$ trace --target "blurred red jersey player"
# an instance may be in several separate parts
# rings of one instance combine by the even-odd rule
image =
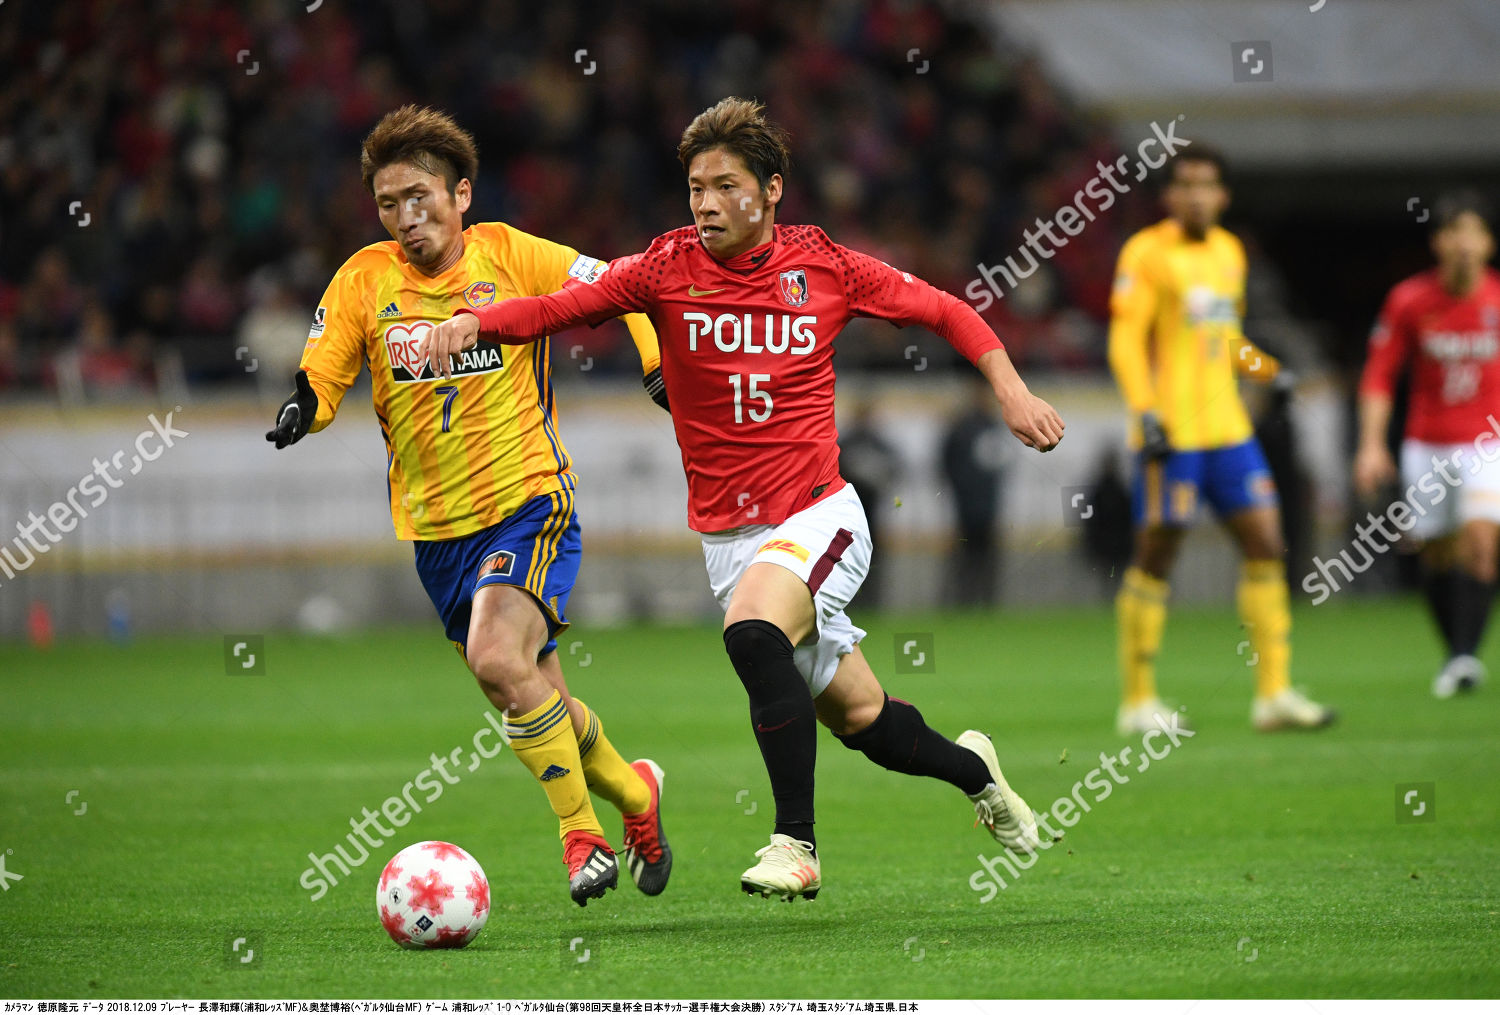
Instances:
[[[1414,512],[1409,531],[1423,543],[1424,591],[1449,657],[1433,682],[1433,693],[1442,699],[1477,686],[1486,674],[1478,655],[1495,588],[1500,537],[1500,300],[1500,273],[1486,266],[1495,249],[1487,206],[1477,194],[1452,194],[1436,203],[1432,244],[1437,266],[1398,283],[1389,293],[1373,333],[1359,396],[1360,436],[1354,471],[1356,490],[1367,499],[1398,473],[1386,442],[1394,391],[1401,374],[1409,375],[1409,404],[1399,466],[1402,491]]]
[[[857,644],[864,635],[843,612],[868,571],[871,547],[863,506],[839,473],[834,412],[833,341],[854,316],[929,327],[975,364],[990,383],[1013,435],[1043,452],[1062,439],[1062,419],[1021,381],[998,339],[967,303],[873,257],[839,246],[815,226],[774,224],[789,160],[785,132],[765,118],[759,103],[729,97],[701,114],[685,130],[679,148],[694,224],[660,235],[644,253],[622,258],[549,296],[505,302],[440,324],[424,344],[436,370],[484,337],[507,343],[574,324],[598,322],[631,310],[647,313],[660,336],[665,383],[689,486],[689,525],[701,534],[712,588],[725,612],[724,646],[749,696],[751,720],[776,799],[775,831],[740,884],[752,894],[814,898],[822,884],[812,822],[816,723],[822,720],[844,744],[888,769],[946,780],[966,792],[990,833],[1007,848],[1034,853],[1039,843],[1033,811],[1005,784],[990,738],[972,729],[951,742],[927,726],[914,706],[884,694]]]

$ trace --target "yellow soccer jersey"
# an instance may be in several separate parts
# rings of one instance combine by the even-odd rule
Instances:
[[[462,306],[480,307],[501,299],[552,293],[571,277],[587,277],[604,263],[502,223],[477,223],[464,231],[464,252],[459,262],[438,277],[427,277],[410,265],[394,240],[362,248],[337,271],[319,306],[300,362],[320,400],[312,432],[328,426],[363,364],[371,370],[373,402],[387,448],[390,509],[398,538],[409,540],[439,540],[464,536],[504,520],[530,498],[573,486],[569,456],[554,428],[549,339],[544,335],[526,346],[482,343],[462,355],[451,379],[436,377],[416,357],[417,344],[425,333]],[[648,373],[660,364],[656,335],[643,314],[624,317]]]
[[[1235,235],[1214,226],[1200,243],[1189,240],[1175,221],[1169,218],[1134,235],[1121,251],[1112,296],[1108,359],[1128,407],[1135,416],[1151,410],[1161,420],[1173,449],[1194,450],[1231,446],[1247,440],[1254,432],[1237,388],[1237,376],[1273,377],[1279,369],[1278,361],[1246,340],[1242,330],[1246,267],[1244,251]],[[1132,422],[1131,446],[1140,446],[1139,426]]]

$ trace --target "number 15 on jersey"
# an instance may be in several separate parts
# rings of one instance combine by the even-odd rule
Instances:
[[[772,375],[761,373],[752,373],[747,375],[736,374],[730,375],[729,381],[734,393],[734,423],[743,423],[747,402],[753,403],[748,406],[749,419],[753,422],[764,422],[771,414],[773,406],[772,395],[758,385],[769,381]],[[765,403],[763,409],[754,405],[755,400]],[[742,377],[749,381],[742,391]]]

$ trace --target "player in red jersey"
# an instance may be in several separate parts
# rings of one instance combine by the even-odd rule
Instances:
[[[1495,588],[1500,530],[1500,335],[1500,273],[1486,266],[1495,249],[1487,208],[1476,194],[1455,194],[1440,201],[1434,211],[1433,249],[1438,266],[1400,282],[1390,291],[1370,340],[1370,351],[1359,391],[1360,436],[1354,471],[1356,491],[1368,498],[1398,473],[1386,443],[1394,388],[1403,371],[1410,376],[1409,405],[1399,467],[1411,533],[1423,542],[1424,590],[1449,656],[1433,683],[1433,693],[1442,699],[1475,687],[1484,680],[1485,668],[1477,657]]]
[[[857,645],[864,634],[842,612],[867,573],[871,549],[865,516],[857,497],[839,474],[834,412],[833,340],[853,316],[926,326],[946,339],[986,375],[1012,433],[1028,446],[1049,451],[1062,438],[1063,424],[1055,410],[1027,390],[997,338],[968,305],[901,270],[834,243],[818,227],[774,225],[789,158],[784,131],[765,120],[760,104],[729,97],[698,116],[683,134],[678,154],[687,175],[694,225],[662,234],[644,253],[622,258],[549,296],[506,301],[475,314],[460,314],[431,332],[422,349],[439,371],[482,335],[506,343],[639,309],[651,318],[661,340],[664,378],[689,487],[689,525],[702,534],[711,584],[725,612],[725,648],[749,696],[751,719],[776,798],[776,830],[740,882],[747,893],[813,898],[822,884],[812,825],[817,720],[845,743],[890,770],[944,779],[964,791],[997,842],[1030,853],[1040,845],[1032,810],[1007,786],[988,736],[971,729],[951,742],[926,725],[916,707],[885,694]]]

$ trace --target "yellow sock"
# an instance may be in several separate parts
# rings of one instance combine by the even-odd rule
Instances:
[[[588,787],[615,806],[623,814],[638,814],[650,807],[650,789],[640,775],[627,764],[602,731],[602,725],[596,713],[575,696],[574,700],[583,708],[586,714],[584,734],[578,738],[578,748]]]
[[[512,750],[539,781],[560,821],[560,837],[571,831],[580,830],[603,836],[603,832],[592,807],[579,754],[578,745],[567,710],[558,691],[554,690],[542,705],[524,715],[507,719],[503,725]]]
[[[1263,698],[1275,695],[1289,686],[1290,636],[1291,621],[1284,565],[1278,560],[1251,560],[1243,563],[1237,598],[1241,619],[1248,629],[1251,646],[1256,656],[1256,695]]]
[[[1155,661],[1161,643],[1167,611],[1168,583],[1153,577],[1136,567],[1130,567],[1125,572],[1116,602],[1119,660],[1123,686],[1123,701],[1126,706],[1133,706],[1156,696]]]

